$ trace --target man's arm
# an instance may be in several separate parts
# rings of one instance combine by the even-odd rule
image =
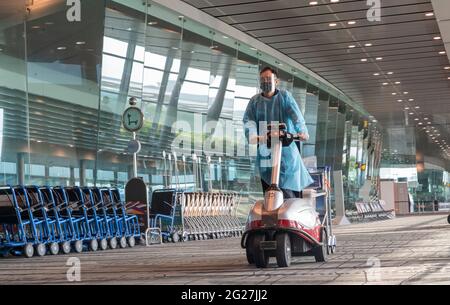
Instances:
[[[287,92],[287,101],[286,99],[287,108],[286,110],[288,115],[291,119],[293,123],[300,140],[304,141],[308,141],[309,139],[309,135],[305,120],[299,108],[297,103],[291,93]]]

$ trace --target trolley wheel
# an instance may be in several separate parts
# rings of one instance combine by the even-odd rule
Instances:
[[[253,239],[253,235],[250,234],[247,238],[246,247],[246,256],[247,260],[250,265],[255,264],[254,258],[252,250]]]
[[[71,250],[71,247],[70,242],[66,241],[64,243],[63,241],[60,245],[61,252],[64,254],[69,254]]]
[[[106,239],[104,238],[102,238],[99,243],[99,248],[102,250],[106,250],[108,247],[108,243]]]
[[[120,248],[126,248],[127,246],[127,241],[125,236],[122,236],[119,240],[119,244]]]
[[[321,232],[321,239],[322,245],[317,247],[313,248],[313,253],[315,257],[316,262],[326,262],[327,260],[328,242],[327,235],[324,229]]]
[[[45,244],[41,243],[40,243],[36,245],[36,254],[41,257],[45,255],[47,250]]]
[[[31,243],[27,243],[23,248],[23,254],[25,257],[30,258],[34,255],[34,248],[32,244]]]
[[[265,235],[263,234],[254,234],[253,237],[251,245],[250,243],[252,254],[253,252],[253,257],[257,268],[267,268],[267,267],[269,263],[269,258],[271,258],[267,255],[266,255],[265,251],[261,249],[260,244],[261,242],[265,241]]]
[[[117,247],[117,238],[115,237],[111,238],[109,241],[109,245],[111,249],[116,249]]]
[[[182,235],[182,241],[185,242],[189,241],[189,234],[186,232],[185,231]]]
[[[276,258],[278,266],[282,268],[287,267],[289,267],[291,263],[291,243],[290,238],[288,233],[280,233],[276,235],[276,242],[277,246],[276,251]]]
[[[175,243],[179,242],[180,241],[180,237],[178,233],[177,232],[173,232],[175,233],[172,233],[171,238],[172,242]]]
[[[83,242],[81,240],[77,240],[76,242],[75,240],[74,246],[74,248],[73,246],[75,252],[77,253],[81,253],[83,250]]]
[[[128,245],[132,248],[135,246],[136,242],[135,237],[133,236],[129,236],[127,242],[128,240]]]
[[[49,248],[49,252],[53,255],[57,255],[59,252],[59,244],[55,242],[54,242],[50,244]]]
[[[447,220],[450,225],[450,214],[447,219]]]
[[[332,254],[336,253],[336,238],[334,235],[332,238],[332,245],[329,245],[331,255]]]
[[[89,249],[94,252],[98,250],[98,241],[96,239],[92,239],[91,241],[90,239],[89,245]]]

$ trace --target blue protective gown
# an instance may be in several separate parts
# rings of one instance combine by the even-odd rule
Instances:
[[[243,120],[245,127],[245,134],[247,138],[257,135],[264,136],[264,130],[260,131],[260,121],[270,124],[277,122],[285,123],[287,127],[287,131],[294,134],[299,133],[308,133],[304,118],[292,94],[284,90],[277,90],[275,94],[272,98],[267,98],[260,94],[254,96],[250,101],[244,115]],[[305,167],[301,157],[296,143],[291,143],[290,146],[282,148],[282,154],[280,172],[280,180],[279,187],[285,189],[296,191],[301,191],[311,184],[313,180]],[[270,158],[271,152],[265,143],[259,145],[256,161],[256,166],[257,172],[267,184],[271,185],[271,165]]]

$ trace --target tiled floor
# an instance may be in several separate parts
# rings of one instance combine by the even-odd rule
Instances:
[[[327,263],[315,263],[312,257],[295,258],[290,268],[277,269],[274,260],[268,269],[260,270],[247,264],[244,250],[240,248],[240,239],[228,239],[201,241],[173,244],[154,245],[149,247],[138,246],[132,249],[111,250],[68,255],[37,257],[30,259],[19,257],[0,258],[0,284],[68,283],[67,273],[71,279],[76,273],[67,262],[70,257],[78,257],[80,264],[80,276],[81,284],[254,284],[450,284],[450,227],[444,215],[430,215],[399,218],[392,220],[358,224],[334,228],[339,242],[338,251]]]

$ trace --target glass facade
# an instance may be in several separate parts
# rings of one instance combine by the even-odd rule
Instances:
[[[360,196],[359,190],[368,183],[376,194],[382,149],[380,133],[370,116],[350,104],[347,97],[335,93],[306,73],[212,28],[175,13],[150,1],[74,1],[70,6],[63,0],[31,2],[18,0],[11,4],[1,4],[0,23],[0,131],[1,154],[0,175],[3,184],[91,185],[123,187],[133,173],[133,158],[127,149],[131,134],[122,127],[121,119],[131,97],[136,98],[145,116],[144,127],[136,134],[142,145],[138,158],[138,175],[154,190],[178,182],[187,188],[220,189],[236,191],[245,195],[244,203],[252,202],[262,194],[260,180],[253,175],[255,148],[247,144],[244,136],[242,118],[249,99],[259,92],[259,70],[266,65],[278,69],[281,88],[291,91],[304,114],[311,139],[302,145],[302,152],[307,164],[332,167],[343,172],[347,207],[351,209]],[[176,151],[179,157],[176,164],[163,158],[163,153]],[[193,152],[201,159],[199,164],[192,160]],[[175,164],[180,175],[175,175]],[[243,205],[242,214],[249,206]],[[186,162],[180,160],[184,153]]]

